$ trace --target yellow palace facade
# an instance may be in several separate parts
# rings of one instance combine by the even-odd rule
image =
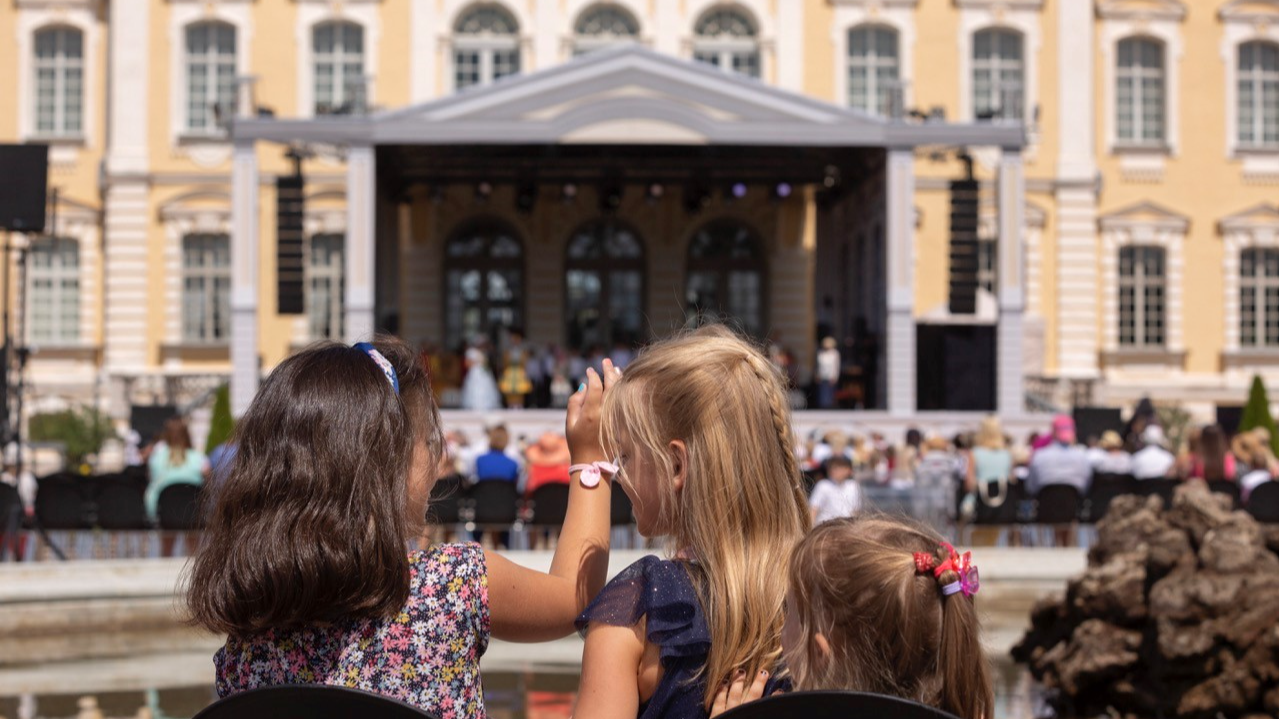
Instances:
[[[1205,415],[1217,404],[1238,404],[1252,374],[1279,378],[1279,3],[1271,0],[3,0],[0,16],[0,141],[50,144],[50,236],[14,237],[27,256],[17,323],[31,354],[27,390],[38,408],[96,400],[123,417],[132,404],[196,402],[209,387],[233,378],[233,404],[242,411],[261,374],[296,349],[320,338],[348,339],[381,328],[447,351],[483,336],[501,348],[517,328],[533,343],[578,351],[641,342],[711,314],[790,348],[803,381],[811,374],[819,333],[837,336],[858,368],[859,401],[902,417],[923,409],[995,409],[1007,414],[1077,403],[1124,405],[1144,395],[1182,402]],[[974,305],[956,306],[955,199],[969,187],[975,213]],[[279,209],[288,177],[301,177],[296,253],[280,252]],[[981,398],[938,385],[952,373],[980,378]],[[303,289],[287,299],[280,279]]]

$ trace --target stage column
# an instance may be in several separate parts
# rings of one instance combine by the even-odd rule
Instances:
[[[1025,272],[1023,252],[1024,174],[1023,160],[1019,148],[1002,148],[998,180],[998,303],[999,311],[997,333],[997,412],[1004,417],[1023,415],[1025,406],[1023,350],[1023,336],[1025,297]]]
[[[345,334],[348,342],[366,341],[371,338],[375,328],[374,311],[375,263],[376,252],[375,223],[376,177],[374,148],[369,144],[351,145],[347,155],[347,223],[345,269]]]
[[[913,147],[889,149],[886,173],[887,283],[887,341],[886,356],[887,386],[887,409],[891,415],[910,415],[916,411],[916,327],[914,313],[915,243],[914,196],[915,184]]]
[[[231,349],[232,372],[230,393],[233,416],[240,417],[246,412],[257,391],[260,377],[258,323],[259,243],[260,214],[259,205],[259,171],[255,143],[251,140],[235,140],[233,155],[232,188],[232,218]]]

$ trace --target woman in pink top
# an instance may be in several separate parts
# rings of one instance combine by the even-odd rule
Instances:
[[[1235,456],[1230,452],[1224,431],[1218,425],[1208,425],[1200,433],[1197,451],[1192,454],[1187,478],[1209,481],[1236,481],[1237,475]]]

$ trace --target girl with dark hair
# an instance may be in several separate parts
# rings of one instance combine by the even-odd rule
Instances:
[[[445,544],[409,553],[408,542],[422,533],[429,495],[437,477],[448,472],[444,437],[427,375],[415,352],[393,337],[356,345],[320,344],[289,358],[271,373],[236,429],[237,457],[219,489],[200,550],[191,566],[186,597],[194,624],[229,637],[214,659],[219,696],[278,684],[326,684],[353,687],[389,696],[443,717],[484,717],[479,663],[491,636],[514,641],[545,641],[571,634],[576,617],[604,584],[608,558],[611,476],[600,446],[599,413],[605,386],[614,383],[618,373],[608,366],[602,379],[596,372],[571,400],[566,424],[569,444],[582,481],[572,484],[565,524],[548,574],[525,569],[474,544]]]
[[[848,690],[898,696],[941,709],[963,719],[990,719],[995,709],[989,668],[979,638],[979,623],[973,600],[979,588],[977,568],[968,554],[960,555],[931,530],[913,527],[896,520],[861,515],[820,524],[795,547],[789,567],[785,622],[781,637],[783,654],[797,690]],[[741,676],[718,690],[711,717],[765,694],[767,675]]]
[[[1186,477],[1190,479],[1202,479],[1206,481],[1234,481],[1238,478],[1235,457],[1231,452],[1224,430],[1216,424],[1203,427],[1199,435],[1197,446],[1190,459],[1190,465]]]

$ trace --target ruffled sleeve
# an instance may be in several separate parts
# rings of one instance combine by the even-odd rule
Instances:
[[[686,564],[662,560],[654,556],[647,556],[625,569],[608,584],[577,620],[577,629],[584,636],[590,624],[595,623],[613,626],[634,626],[642,619],[646,619],[646,635],[649,642],[658,646],[663,663],[675,658],[704,658],[710,648],[710,634]]]

